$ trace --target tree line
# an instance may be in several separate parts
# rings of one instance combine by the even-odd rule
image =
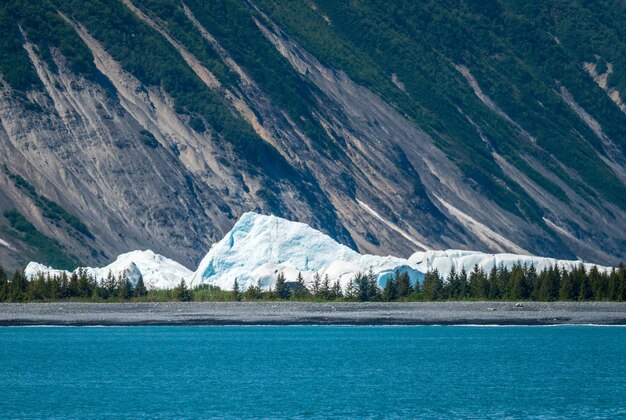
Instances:
[[[98,302],[115,301],[221,301],[287,300],[386,302],[397,301],[488,300],[543,301],[626,301],[626,267],[623,263],[610,271],[601,271],[595,266],[587,271],[582,264],[569,271],[556,265],[537,271],[533,265],[523,265],[519,263],[509,269],[503,265],[486,271],[477,265],[468,273],[464,268],[457,272],[454,268],[444,277],[436,270],[427,272],[422,282],[412,282],[407,271],[398,270],[389,277],[382,289],[378,284],[378,278],[371,269],[366,273],[357,273],[343,288],[338,280],[332,282],[326,274],[323,278],[317,271],[307,286],[301,273],[292,281],[288,281],[283,272],[279,273],[273,288],[264,291],[259,282],[242,291],[236,278],[230,291],[223,290],[216,286],[204,284],[189,288],[183,278],[174,289],[158,290],[148,290],[141,276],[133,284],[125,272],[115,276],[110,272],[100,283],[88,270],[79,269],[69,275],[65,272],[55,275],[40,273],[28,280],[22,271],[16,271],[10,278],[0,265],[0,302],[79,300]]]

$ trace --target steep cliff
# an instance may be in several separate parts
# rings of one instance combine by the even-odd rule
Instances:
[[[7,1],[0,9],[0,102],[0,264],[17,267],[32,259],[61,268],[108,262],[116,254],[147,247],[193,268],[211,244],[221,238],[245,211],[274,214],[307,223],[360,252],[407,256],[424,249],[464,248],[484,251],[526,253],[615,264],[626,255],[626,114],[623,109],[626,38],[617,21],[626,15],[626,8],[618,2],[554,3],[548,6],[524,6],[504,0],[483,8],[466,2],[363,2],[243,0],[196,1],[134,0],[80,2],[73,0]]]

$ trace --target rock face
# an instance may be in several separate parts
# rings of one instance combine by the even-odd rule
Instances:
[[[426,90],[417,73],[403,70],[401,58],[419,42],[411,33],[387,45],[384,36],[362,46],[350,37],[343,7],[324,1],[314,7],[294,4],[279,8],[271,0],[166,3],[158,0],[95,1],[83,6],[69,0],[35,0],[29,8],[11,0],[0,6],[0,19],[8,29],[0,37],[0,105],[0,264],[15,269],[32,259],[68,269],[81,265],[101,265],[127,250],[148,248],[195,268],[210,245],[222,238],[241,216],[234,237],[252,235],[249,210],[303,222],[329,236],[312,235],[333,248],[315,255],[338,255],[358,268],[395,266],[398,261],[356,253],[409,256],[417,250],[459,248],[582,259],[614,265],[626,255],[626,147],[619,126],[626,127],[626,117],[582,68],[556,82],[545,68],[531,75],[542,89],[531,103],[522,101],[524,87],[511,85],[517,96],[506,97],[494,81],[507,76],[477,52],[463,63],[448,46],[439,46],[436,64],[441,71]],[[214,282],[227,288],[234,276],[268,283],[281,261],[272,261],[276,267],[252,267],[263,274],[239,271]],[[199,265],[206,268],[192,280],[212,279],[210,262],[228,264],[222,239]],[[293,269],[308,271],[331,265],[330,261],[309,261],[293,254]],[[333,55],[334,47],[372,52],[344,64]],[[380,55],[393,45],[400,51],[393,72]],[[619,75],[621,61],[614,59],[606,73]],[[245,252],[278,252],[262,244]],[[311,33],[317,33],[330,47],[320,49]],[[357,20],[368,15],[358,7],[350,11]],[[553,147],[560,137],[569,139],[568,146]],[[357,67],[378,60],[370,69]],[[502,54],[518,54],[503,47]]]

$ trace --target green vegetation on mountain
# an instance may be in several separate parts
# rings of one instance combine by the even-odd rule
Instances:
[[[52,240],[76,250],[86,239],[113,252],[123,224],[133,230],[131,242],[145,245],[156,238],[172,238],[166,248],[191,260],[224,232],[235,215],[251,209],[306,221],[350,246],[369,252],[410,252],[416,242],[404,235],[396,240],[390,222],[428,246],[524,250],[530,253],[615,263],[622,256],[626,241],[612,226],[623,223],[626,211],[626,108],[617,97],[626,98],[626,3],[615,0],[559,0],[544,2],[445,0],[348,0],[173,0],[89,0],[8,0],[0,3],[0,83],[3,87],[3,141],[8,186],[0,204],[11,215],[0,219],[2,228],[44,256],[52,246],[34,227],[50,232],[67,231]],[[128,219],[96,239],[87,226],[94,226],[93,213],[65,205],[73,198],[57,189],[54,202],[44,188],[59,174],[58,166],[65,166],[80,183],[78,196],[105,202],[104,220]],[[161,192],[183,179],[188,188],[176,187],[179,201],[167,208],[157,197],[142,209],[121,184],[133,182],[129,173],[153,170]],[[83,28],[126,72],[141,83],[131,100],[115,90],[124,80],[111,81],[98,70],[91,50],[73,25]],[[182,206],[195,219],[213,200],[218,209],[204,221],[193,220],[202,243],[160,223]],[[31,219],[31,229],[19,230],[26,215],[12,214],[10,208],[22,209],[21,198],[34,202],[50,229]],[[213,75],[218,83],[203,81],[189,63],[187,52]],[[294,57],[306,58],[304,49],[327,69],[293,65]],[[190,129],[205,136],[189,136],[169,119],[170,106]],[[297,43],[282,51],[263,29]],[[86,136],[102,155],[86,147],[75,167],[74,153]],[[32,168],[22,173],[13,155],[19,153]],[[383,102],[376,102],[342,75],[377,95]],[[163,93],[163,108],[146,96]],[[38,58],[51,73],[35,69]],[[157,225],[154,235],[140,231]],[[138,147],[114,148],[135,141]],[[5,247],[7,261],[17,258]],[[108,106],[107,115],[91,116]],[[152,26],[139,16],[144,15],[156,23]],[[368,215],[362,203],[375,210]]]
[[[456,160],[466,175],[488,191],[499,204],[508,209],[517,202],[526,215],[541,214],[528,196],[504,175],[491,156],[489,146],[505,157],[530,177],[567,202],[564,191],[523,162],[532,155],[582,196],[595,199],[580,181],[574,180],[559,168],[560,163],[576,171],[582,180],[601,192],[602,196],[626,210],[626,187],[597,155],[604,155],[600,141],[556,94],[560,84],[566,87],[584,108],[592,110],[607,134],[626,152],[626,117],[599,89],[583,70],[579,45],[575,50],[558,43],[548,31],[551,25],[561,28],[573,27],[578,20],[584,22],[568,35],[580,43],[578,33],[583,31],[585,49],[621,64],[626,40],[615,23],[608,27],[603,23],[615,21],[598,11],[609,9],[623,16],[626,9],[621,3],[599,0],[588,2],[568,2],[522,7],[519,3],[503,1],[481,5],[468,1],[436,1],[410,2],[373,0],[365,2],[337,2],[330,0],[291,2],[259,0],[269,14],[312,53],[331,67],[344,70],[356,81],[372,89],[432,134],[443,150]],[[468,66],[481,88],[501,108],[537,140],[537,145],[520,135],[512,125],[491,111],[476,98],[465,79],[454,68],[455,64]],[[488,148],[476,131],[468,130],[469,125],[464,114],[479,124],[490,143]],[[392,74],[403,84],[402,90],[392,82]],[[603,28],[602,36],[591,33],[597,28]]]
[[[57,241],[42,233],[34,226],[20,213],[16,209],[3,211],[3,215],[8,221],[10,227],[0,226],[0,230],[12,238],[18,239],[35,250],[35,258],[53,266],[65,269],[73,269],[80,264],[76,257],[65,251],[64,247]]]
[[[37,193],[34,187],[19,175],[12,173],[5,168],[5,171],[9,178],[13,180],[16,186],[32,199],[35,204],[42,210],[43,216],[52,221],[55,225],[60,226],[60,222],[63,221],[65,225],[63,227],[69,230],[80,234],[89,239],[94,239],[93,235],[85,224],[76,216],[68,212],[59,204]]]

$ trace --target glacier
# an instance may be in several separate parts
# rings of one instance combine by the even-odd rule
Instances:
[[[564,260],[519,254],[491,254],[474,251],[454,250],[432,250],[416,252],[407,258],[361,254],[306,224],[287,220],[276,216],[248,212],[243,214],[231,230],[218,242],[213,244],[194,272],[175,261],[149,251],[135,251],[120,255],[113,263],[101,268],[85,267],[99,282],[111,272],[117,276],[125,271],[131,282],[136,282],[141,274],[147,288],[160,289],[176,287],[183,279],[192,287],[203,285],[213,285],[225,290],[232,290],[236,279],[240,289],[244,290],[250,286],[257,285],[266,290],[272,287],[279,272],[283,272],[288,281],[294,281],[300,272],[306,284],[311,283],[316,272],[322,277],[328,276],[331,282],[338,281],[344,288],[357,273],[365,273],[371,270],[378,280],[378,284],[383,287],[396,270],[406,271],[413,282],[422,281],[426,272],[436,269],[445,278],[453,266],[457,272],[464,269],[469,273],[476,265],[487,271],[494,266],[504,265],[509,268],[518,263],[534,265],[538,271],[556,265],[568,271],[584,262]],[[52,275],[64,272],[32,261],[26,268],[25,274],[29,279],[41,272]],[[594,264],[585,263],[588,271]],[[609,267],[597,266],[603,272]]]
[[[148,250],[142,251],[137,250],[119,255],[115,261],[104,267],[99,268],[85,267],[77,268],[74,272],[82,268],[99,282],[105,279],[110,272],[116,277],[125,274],[133,285],[142,277],[146,287],[150,289],[167,289],[175,287],[183,280],[187,280],[194,274],[191,270],[173,260]],[[69,276],[72,272],[51,268],[35,262],[30,262],[24,272],[26,277],[30,279],[39,273],[54,275],[65,273]]]

